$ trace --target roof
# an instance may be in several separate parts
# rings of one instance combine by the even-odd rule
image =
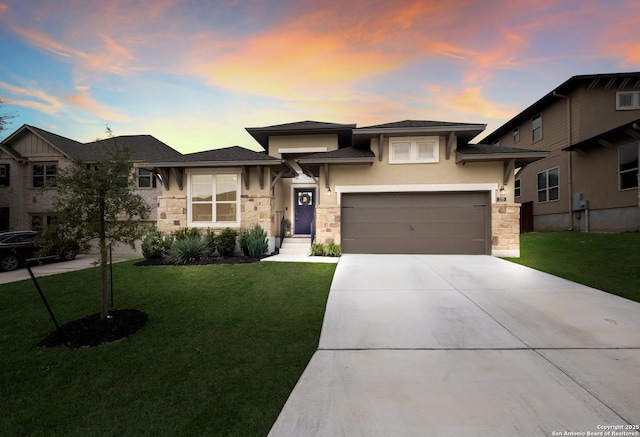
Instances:
[[[375,159],[375,154],[369,149],[364,149],[352,147],[348,147],[328,152],[318,153],[303,157],[296,160],[299,165],[305,174],[312,177],[318,177],[320,172],[320,166],[324,164],[367,164],[372,165]]]
[[[435,121],[429,120],[405,120],[400,121],[358,128],[353,130],[353,134],[357,137],[354,141],[355,147],[362,147],[370,139],[382,134],[385,135],[405,136],[416,135],[440,135],[455,132],[458,144],[466,144],[481,133],[486,129],[486,124]]]
[[[520,125],[526,120],[530,119],[534,116],[553,103],[564,98],[583,84],[588,83],[588,88],[592,89],[601,82],[605,84],[605,88],[610,87],[617,83],[620,85],[632,83],[634,88],[640,88],[640,72],[628,72],[626,73],[616,73],[600,74],[578,75],[572,77],[545,95],[540,99],[488,135],[481,141],[482,143],[491,144]]]
[[[525,149],[503,147],[485,144],[466,144],[468,145],[458,147],[456,151],[456,163],[476,162],[487,161],[504,161],[515,160],[515,168],[521,167],[530,163],[549,156],[550,152],[546,151]]]
[[[98,159],[106,147],[126,147],[131,149],[132,159],[138,161],[182,156],[182,154],[154,137],[150,135],[138,135],[120,136],[86,143],[82,143],[47,131],[36,127],[25,124],[2,142],[2,149],[18,160],[27,160],[11,147],[12,142],[25,133],[29,132],[39,137],[69,159],[76,159],[87,161]]]
[[[562,149],[564,151],[573,151],[577,150],[586,151],[594,147],[611,147],[610,139],[622,136],[626,138],[630,138],[630,141],[636,141],[640,140],[640,119],[638,119],[619,126],[615,128],[591,137],[567,147]]]
[[[313,121],[304,121],[261,127],[250,127],[245,129],[266,151],[268,147],[269,136],[275,136],[300,135],[304,134],[308,135],[321,134],[337,134],[339,147],[346,147],[351,145],[351,140],[352,130],[357,126],[354,124],[343,124]]]

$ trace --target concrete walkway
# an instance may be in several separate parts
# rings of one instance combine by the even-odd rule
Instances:
[[[319,346],[271,430],[269,437],[338,436],[535,436],[572,435],[640,435],[633,428],[640,424],[640,304],[489,256],[342,255],[331,288]]]

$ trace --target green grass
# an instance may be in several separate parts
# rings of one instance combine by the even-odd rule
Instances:
[[[533,233],[521,235],[521,258],[508,260],[539,270],[640,302],[640,233],[636,232],[613,234],[589,233],[567,231],[563,232]]]
[[[35,345],[54,329],[31,281],[0,285],[0,396],[1,401],[0,430],[1,435],[130,436],[188,435],[193,436],[265,436],[269,430],[317,346],[326,302],[335,264],[256,263],[252,264],[184,267],[136,267],[129,262],[114,266],[116,308],[138,308],[149,314],[147,325],[133,336],[118,343],[83,350],[41,349]],[[99,311],[99,273],[96,268],[39,279],[41,286],[61,324]]]

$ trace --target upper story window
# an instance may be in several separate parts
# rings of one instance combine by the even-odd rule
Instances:
[[[540,140],[542,137],[542,126],[541,115],[539,114],[532,118],[532,141],[534,142]]]
[[[189,175],[188,196],[188,223],[195,226],[228,226],[239,225],[240,179],[237,173],[221,173],[217,174],[193,174]]]
[[[640,109],[640,92],[616,92],[616,110],[629,110]]]
[[[156,188],[156,181],[154,175],[151,171],[141,168],[137,168],[137,188]]]
[[[519,127],[515,127],[517,128],[513,129],[513,142],[516,143],[520,141],[520,136]]]
[[[391,164],[426,163],[435,163],[439,162],[439,137],[433,136],[431,137],[407,137],[389,138],[390,147],[389,162]]]
[[[57,172],[57,163],[41,163],[39,164],[32,164],[32,186],[35,188],[40,188],[46,186],[54,186],[56,185],[55,181]]]
[[[639,155],[639,143],[637,142],[631,144],[619,147],[619,182],[621,190],[630,189],[634,189],[638,187]]]
[[[5,187],[10,185],[10,164],[0,164],[0,187]]]
[[[521,181],[520,179],[516,179],[515,181],[514,196],[516,197],[520,197],[521,195]]]
[[[537,174],[538,186],[538,202],[543,203],[543,202],[556,201],[559,199],[559,168],[557,167],[539,173]]]

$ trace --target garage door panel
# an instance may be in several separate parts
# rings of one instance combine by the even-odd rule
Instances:
[[[489,193],[421,193],[345,194],[342,199],[342,249],[346,253],[423,253],[446,254],[450,253],[487,254],[490,249],[489,241],[490,229],[490,202]]]

